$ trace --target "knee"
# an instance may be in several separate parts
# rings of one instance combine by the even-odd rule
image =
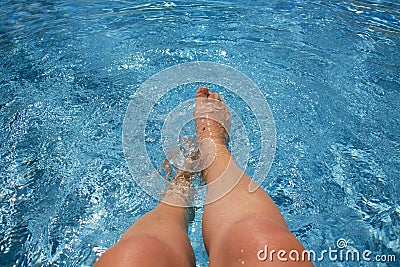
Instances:
[[[211,258],[216,259],[215,266],[231,266],[240,265],[245,263],[254,266],[260,265],[265,266],[265,262],[263,262],[266,253],[273,251],[275,251],[275,259],[277,256],[278,251],[282,250],[288,253],[293,250],[297,250],[300,254],[304,249],[300,242],[296,238],[288,229],[286,226],[281,223],[269,219],[253,218],[249,218],[234,224],[224,233],[222,233],[221,238],[215,245],[215,249],[212,251],[214,255],[212,255],[210,250],[210,264],[211,262]],[[268,251],[265,251],[267,247]]]
[[[101,255],[101,256],[94,265],[95,267],[108,266],[122,267],[123,266],[186,266],[186,264],[179,261],[178,255],[167,245],[155,237],[145,236],[134,236],[120,241]]]

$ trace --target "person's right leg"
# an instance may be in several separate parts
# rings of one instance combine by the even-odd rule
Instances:
[[[202,118],[196,117],[198,142],[210,137],[216,144],[216,157],[210,166],[203,171],[203,176],[209,187],[207,193],[207,203],[204,208],[203,221],[203,238],[209,257],[209,266],[252,266],[312,266],[311,261],[292,261],[289,256],[295,259],[298,252],[300,260],[304,249],[301,244],[288,229],[279,209],[265,191],[259,188],[253,193],[249,193],[249,185],[252,179],[238,167],[226,146],[227,134],[224,128],[219,123],[208,118]],[[205,87],[201,87],[197,92],[196,110],[201,109],[200,105],[204,105],[204,98],[221,101],[219,95],[212,93]],[[225,117],[229,117],[228,109],[216,112],[226,112]]]

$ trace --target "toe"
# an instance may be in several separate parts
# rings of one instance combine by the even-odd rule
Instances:
[[[196,98],[199,97],[208,97],[209,93],[210,95],[209,89],[205,86],[201,86],[196,93]]]
[[[221,101],[221,98],[219,94],[217,93],[211,93],[209,96],[209,98],[215,99]]]

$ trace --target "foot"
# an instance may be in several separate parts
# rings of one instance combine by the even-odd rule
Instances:
[[[196,104],[194,114],[196,121],[197,142],[199,143],[203,140],[207,138],[211,139],[217,144],[226,145],[228,140],[229,135],[228,135],[230,127],[230,114],[228,109],[225,103],[221,98],[219,94],[217,93],[210,92],[208,88],[204,86],[201,86],[196,93]]]
[[[227,147],[228,135],[230,127],[230,113],[225,103],[217,93],[210,92],[208,88],[203,86],[199,88],[196,94],[196,103],[194,115],[196,121],[197,141],[199,144],[200,164],[202,176],[207,185],[207,194],[206,203],[210,203],[215,201],[227,194],[235,185],[239,181],[243,174],[241,170],[236,167],[235,162]]]

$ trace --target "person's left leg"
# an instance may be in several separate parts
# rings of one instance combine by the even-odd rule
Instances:
[[[177,177],[172,183],[175,188],[167,189],[163,201],[159,203],[157,207],[140,218],[124,233],[119,241],[111,248],[101,255],[93,267],[111,266],[115,267],[124,266],[164,266],[166,267],[195,266],[195,257],[187,233],[187,227],[189,214],[189,210],[185,208],[189,194],[189,182],[183,178]],[[168,203],[173,203],[173,205],[167,204]]]

